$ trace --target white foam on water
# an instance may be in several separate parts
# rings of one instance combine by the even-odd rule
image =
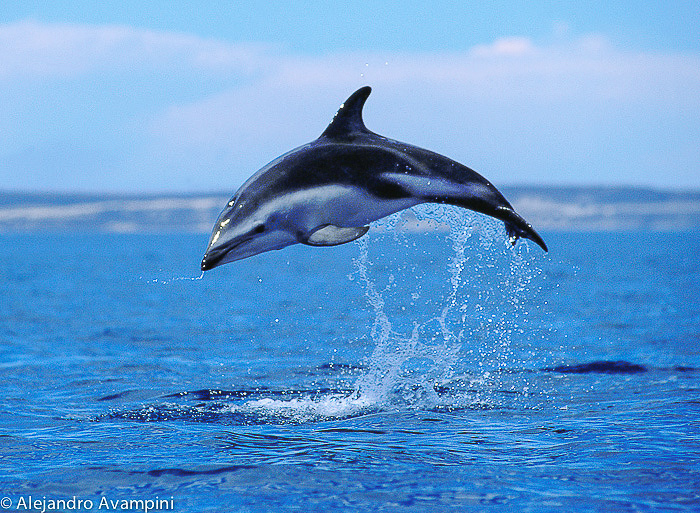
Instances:
[[[241,405],[229,405],[229,411],[233,413],[239,413],[251,415],[260,420],[288,421],[298,423],[312,422],[322,420],[352,417],[367,413],[376,410],[376,405],[368,398],[355,395],[351,396],[336,394],[330,394],[316,398],[300,397],[285,400],[266,398],[248,401]]]

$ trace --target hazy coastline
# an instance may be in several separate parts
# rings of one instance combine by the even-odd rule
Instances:
[[[119,194],[27,193],[0,191],[0,233],[70,232],[141,233],[166,232],[182,232],[207,233],[221,210],[230,197],[230,193],[172,194]],[[540,230],[592,231],[639,230],[672,231],[694,230],[700,228],[700,191],[667,191],[636,187],[592,187],[514,186],[501,189],[518,212]]]

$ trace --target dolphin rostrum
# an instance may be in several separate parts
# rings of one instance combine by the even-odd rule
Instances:
[[[218,218],[201,264],[201,270],[208,270],[223,264],[298,243],[314,246],[331,246],[350,242],[364,235],[369,229],[369,223],[404,209],[423,203],[444,203],[470,209],[504,221],[508,235],[514,243],[520,237],[530,239],[547,251],[544,241],[490,182],[471,169],[439,154],[375,134],[365,127],[362,117],[362,109],[372,89],[366,85],[353,93],[342,105],[330,124],[318,139],[284,154],[262,168],[244,183],[229,202]]]

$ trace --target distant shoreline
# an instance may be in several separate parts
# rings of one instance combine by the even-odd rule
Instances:
[[[75,232],[138,233],[179,232],[208,233],[219,213],[230,198],[231,193],[169,194],[131,194],[4,192],[0,191],[0,233]],[[681,231],[700,229],[700,190],[678,191],[640,187],[570,186],[508,186],[500,188],[518,212],[539,230],[576,231],[609,231],[626,230]]]

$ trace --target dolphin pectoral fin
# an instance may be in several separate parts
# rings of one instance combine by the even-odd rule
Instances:
[[[300,240],[301,243],[312,246],[331,246],[343,244],[357,239],[363,236],[369,230],[369,226],[355,227],[340,227],[329,224],[320,227],[312,231],[304,238]]]

